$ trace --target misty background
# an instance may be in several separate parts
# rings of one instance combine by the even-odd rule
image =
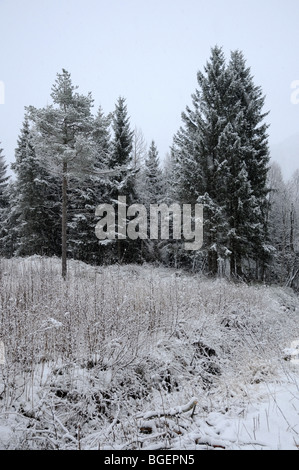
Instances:
[[[1,42],[0,80],[5,85],[5,103],[0,105],[0,140],[8,165],[14,161],[14,152],[24,116],[24,107],[30,105],[41,107],[51,103],[50,93],[57,74],[64,68],[71,73],[73,84],[78,85],[80,93],[93,92],[95,114],[100,104],[106,114],[113,110],[118,96],[126,97],[131,126],[140,128],[148,144],[155,139],[161,161],[165,158],[174,135],[181,124],[181,114],[191,102],[191,95],[197,86],[196,71],[202,70],[210,55],[211,46],[220,45],[228,58],[231,50],[242,49],[257,86],[261,86],[266,97],[265,111],[271,111],[265,120],[270,124],[269,137],[272,160],[279,161],[286,179],[298,168],[299,128],[299,105],[292,103],[292,83],[299,79],[298,45],[299,33],[298,24],[299,4],[297,0],[228,1],[214,0],[138,0],[51,0],[0,0]]]

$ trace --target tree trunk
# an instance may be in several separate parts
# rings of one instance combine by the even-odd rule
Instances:
[[[242,258],[235,245],[235,243],[233,243],[231,248],[230,267],[230,273],[232,277],[242,277]]]
[[[217,275],[218,269],[217,256],[218,258],[217,252],[216,252],[213,250],[209,250],[208,255],[208,270],[209,274],[214,276]]]
[[[62,276],[65,281],[67,272],[67,164],[65,161],[63,164],[62,187]]]

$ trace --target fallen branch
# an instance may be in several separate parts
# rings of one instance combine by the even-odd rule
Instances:
[[[156,412],[150,411],[146,413],[142,416],[139,415],[138,418],[142,418],[145,420],[149,420],[154,418],[158,418],[165,417],[172,418],[180,414],[185,413],[192,410],[192,416],[193,418],[195,408],[198,402],[197,398],[193,397],[190,402],[185,405],[175,407],[167,411],[162,410],[164,411]]]

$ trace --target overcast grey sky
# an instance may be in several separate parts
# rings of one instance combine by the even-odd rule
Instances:
[[[5,85],[5,103],[0,105],[0,139],[8,164],[14,160],[14,151],[24,115],[24,107],[30,105],[42,107],[51,102],[50,93],[57,74],[63,67],[71,73],[74,84],[79,86],[79,92],[84,93],[91,91],[95,102],[95,112],[100,104],[105,113],[112,111],[119,95],[126,98],[132,129],[136,126],[141,129],[148,144],[154,138],[162,159],[171,145],[173,136],[181,124],[181,113],[191,102],[191,95],[197,86],[196,73],[203,68],[210,55],[211,46],[221,45],[228,59],[231,50],[241,49],[254,76],[256,85],[260,85],[266,97],[265,110],[270,111],[267,121],[271,125],[269,132],[270,144],[278,144],[293,135],[299,133],[299,105],[291,104],[292,82],[299,79],[299,0],[96,0],[0,0],[0,29],[1,33],[0,52],[0,81]],[[293,168],[299,166],[292,156],[292,161],[284,160],[283,164]]]

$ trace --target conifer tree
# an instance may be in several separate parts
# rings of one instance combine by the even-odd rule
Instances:
[[[267,225],[268,199],[267,176],[269,169],[269,155],[267,130],[269,126],[263,121],[268,113],[263,112],[265,98],[260,87],[255,85],[250,70],[247,66],[242,51],[233,51],[227,71],[231,74],[231,89],[230,104],[233,111],[232,122],[235,131],[238,136],[240,152],[233,157],[235,163],[230,165],[232,182],[228,194],[233,195],[233,184],[247,186],[247,191],[243,192],[241,196],[236,193],[233,205],[235,214],[238,210],[238,217],[230,220],[231,226],[236,236],[231,245],[232,251],[231,270],[237,274],[242,274],[242,261],[246,256],[254,261],[256,270],[255,277],[263,277],[266,265],[269,260],[271,249],[269,242]],[[240,241],[236,250],[234,246],[237,237]],[[243,211],[238,209],[241,200]],[[245,183],[241,181],[246,171]]]
[[[33,144],[29,121],[26,114],[18,140],[18,145],[15,151],[15,162],[11,165],[17,177],[12,189],[13,198],[11,210],[8,219],[8,223],[10,227],[10,236],[14,241],[14,254],[18,256],[23,256],[35,254],[46,255],[50,256],[59,254],[59,238],[61,234],[61,230],[59,220],[59,216],[61,208],[61,201],[59,195],[59,188],[57,179],[48,173],[37,158]]]
[[[252,264],[255,264],[255,275],[261,278],[270,249],[266,226],[267,214],[267,194],[266,181],[268,169],[269,155],[266,130],[268,126],[262,122],[267,115],[261,111],[265,102],[260,88],[255,86],[242,54],[238,51],[232,52],[230,61],[227,66],[221,47],[212,48],[210,59],[203,72],[198,72],[197,78],[199,87],[192,96],[193,109],[187,108],[182,118],[184,124],[174,138],[173,154],[175,159],[175,170],[177,177],[177,195],[180,201],[192,203],[199,202],[204,205],[204,244],[207,260],[208,272],[215,274],[224,263],[233,275],[244,276],[245,270],[252,275]]]
[[[120,170],[110,179],[107,194],[107,202],[112,203],[115,207],[117,228],[123,227],[122,234],[117,234],[116,242],[110,244],[110,254],[111,258],[120,262],[125,261],[130,262],[135,260],[139,257],[140,241],[127,240],[125,233],[128,219],[122,220],[118,220],[117,216],[118,212],[115,205],[120,195],[126,197],[126,205],[129,206],[137,202],[136,183],[136,174],[139,169],[134,167],[132,155],[134,130],[133,132],[130,127],[130,119],[128,115],[126,102],[123,97],[119,97],[115,106],[114,112],[112,116],[112,126],[113,132],[111,148],[111,152],[108,165],[112,169],[119,168]]]
[[[160,203],[163,197],[163,176],[160,164],[158,150],[153,139],[152,141],[145,161],[144,178],[145,182],[144,195],[147,203],[155,204],[156,203]]]
[[[126,101],[124,97],[119,97],[115,106],[114,112],[112,116],[112,127],[114,133],[112,143],[112,151],[110,159],[110,165],[112,168],[130,164],[132,160],[132,155],[131,155],[133,143],[133,138],[134,132],[130,128],[130,119],[128,115]]]
[[[51,96],[54,104],[42,109],[29,108],[30,117],[34,122],[36,127],[35,148],[41,160],[47,165],[50,170],[61,178],[62,210],[62,234],[61,243],[62,265],[62,275],[65,279],[67,272],[67,216],[68,186],[69,178],[85,178],[94,166],[95,150],[91,135],[93,127],[93,119],[91,112],[93,100],[90,93],[86,96],[78,94],[72,83],[70,73],[63,69],[61,74],[57,74],[57,78],[52,88]]]
[[[142,256],[148,261],[156,261],[160,259],[160,248],[165,246],[165,241],[163,244],[157,240],[150,240],[150,204],[162,204],[165,200],[166,191],[162,169],[161,170],[158,150],[154,140],[152,140],[144,162],[144,166],[142,167],[139,189],[139,202],[145,205],[147,212],[147,226],[148,230],[147,233],[148,239],[141,242],[142,248]]]
[[[218,259],[221,253],[225,251],[223,244],[223,228],[226,224],[225,213],[223,206],[223,199],[219,197],[219,191],[225,184],[223,177],[227,172],[225,158],[219,147],[219,140],[226,128],[227,98],[230,82],[226,69],[224,54],[219,47],[215,47],[211,53],[210,61],[205,66],[204,73],[198,71],[197,78],[199,87],[192,96],[193,109],[187,107],[186,112],[182,113],[183,125],[174,138],[174,145],[173,149],[175,161],[175,172],[178,180],[177,189],[178,198],[181,203],[187,203],[191,204],[200,203],[204,205],[204,244],[207,261],[207,269],[209,273],[216,274],[218,270]]]
[[[95,141],[97,150],[97,157],[95,163],[96,168],[102,169],[107,168],[110,161],[112,147],[111,138],[111,132],[110,130],[112,118],[112,114],[105,115],[100,105],[96,116],[94,122],[92,133],[93,140]]]

